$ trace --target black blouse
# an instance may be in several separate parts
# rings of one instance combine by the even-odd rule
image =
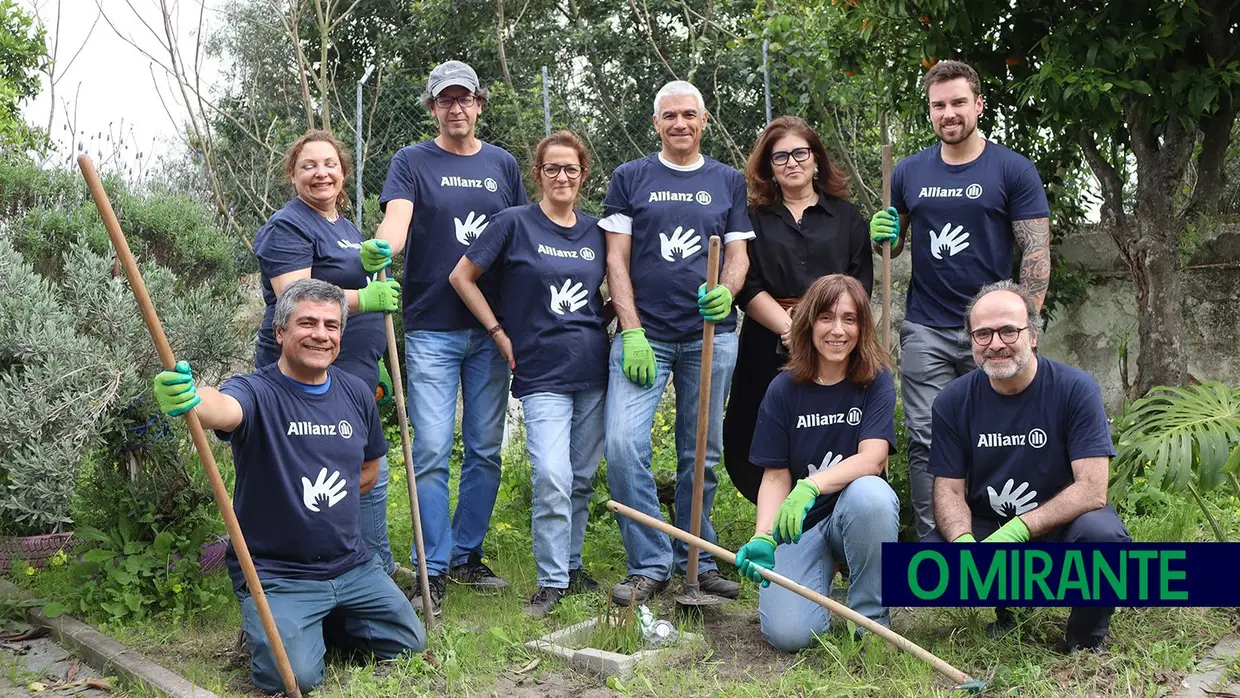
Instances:
[[[783,203],[750,210],[756,238],[749,246],[750,265],[745,283],[737,299],[737,305],[743,309],[760,292],[765,291],[775,298],[799,297],[819,277],[835,273],[847,274],[859,280],[869,294],[873,290],[873,260],[867,222],[853,203],[820,193],[819,202],[806,208],[799,226]]]

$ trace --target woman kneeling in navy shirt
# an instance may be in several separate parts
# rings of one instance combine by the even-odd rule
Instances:
[[[848,603],[853,610],[888,626],[889,612],[881,603],[881,544],[898,540],[898,499],[883,476],[889,455],[897,449],[894,425],[895,391],[886,356],[879,345],[867,295],[860,283],[850,276],[835,274],[814,281],[793,314],[789,366],[772,381],[760,407],[750,454],[751,462],[765,469],[758,494],[755,535],[735,556],[738,570],[760,584],[759,609],[762,633],[776,649],[792,652],[808,647],[817,635],[828,631],[829,613],[819,605],[762,579],[756,567],[768,568],[825,595],[830,595],[838,560],[846,561],[850,575]]]
[[[533,542],[538,588],[525,610],[536,617],[548,613],[566,594],[598,587],[582,567],[581,554],[595,474],[603,453],[604,405],[609,347],[600,288],[606,272],[604,238],[596,218],[574,210],[580,189],[589,172],[589,155],[579,138],[569,131],[559,131],[538,144],[532,173],[543,195],[538,203],[509,208],[495,215],[485,233],[476,240],[452,272],[449,281],[476,318],[484,325],[513,370],[512,395],[522,401],[533,477]],[[502,327],[476,281],[487,271],[499,272]]]

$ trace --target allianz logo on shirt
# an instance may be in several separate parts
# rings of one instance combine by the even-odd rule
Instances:
[[[541,254],[561,258],[583,259],[587,261],[595,260],[596,254],[589,246],[584,247],[579,250],[563,250],[547,245],[539,243],[537,251]]]
[[[443,176],[441,179],[441,187],[476,188],[484,188],[490,192],[496,192],[498,187],[496,180],[492,178],[478,179],[467,178],[456,176]]]
[[[846,413],[834,413],[799,415],[796,428],[811,428],[845,423],[853,427],[860,423],[863,413],[860,408],[853,407]]]
[[[290,421],[286,434],[288,436],[339,436],[345,439],[351,438],[354,432],[352,425],[346,420],[342,420],[337,424],[319,424],[307,421]]]
[[[976,448],[988,448],[1022,446],[1030,446],[1036,449],[1046,446],[1048,439],[1046,432],[1040,428],[1034,428],[1027,434],[1005,434],[997,432],[979,434]]]
[[[920,188],[919,198],[951,198],[966,197],[970,199],[978,199],[983,193],[983,188],[980,184],[972,183],[966,187],[960,188],[953,188],[933,186]]]
[[[701,205],[706,206],[712,202],[712,198],[709,192],[700,190],[695,193],[683,192],[661,191],[652,191],[650,192],[648,201],[652,203],[657,202],[696,202]]]

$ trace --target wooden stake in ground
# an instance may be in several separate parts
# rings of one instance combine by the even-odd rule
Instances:
[[[693,538],[699,537],[701,532],[702,502],[704,491],[705,461],[710,414],[710,402],[713,356],[713,340],[715,333],[715,322],[705,321],[703,325],[703,341],[700,363],[699,391],[697,411],[695,461],[690,526]],[[700,596],[698,573],[698,549],[690,544],[688,555],[684,598],[688,601]],[[709,240],[706,291],[710,292],[718,283],[721,240],[719,236],[713,234]]]
[[[248,590],[254,602],[288,696],[300,698],[300,693],[284,647],[234,511],[231,500],[217,467],[196,410],[191,408],[183,415],[208,478],[217,504],[246,582]],[[106,193],[88,156],[83,153],[76,158],[137,301],[146,325],[166,370],[175,370],[176,361],[136,263]]]
[[[889,358],[892,352],[891,283],[891,268],[892,244],[890,240],[885,240],[882,247],[883,310],[883,320],[882,339],[884,350]],[[884,144],[882,148],[882,179],[883,207],[884,211],[891,206],[892,152],[890,144]]]
[[[421,591],[424,623],[428,632],[434,624],[432,603],[430,594],[423,535],[420,520],[420,512],[408,419],[400,363],[394,328],[394,321],[390,313],[384,313],[385,320],[389,373],[392,379],[393,397],[396,403],[403,450],[418,571],[419,585]],[[380,270],[379,281],[386,280],[386,270]]]
[[[936,656],[890,629],[818,592],[807,588],[771,570],[757,567],[762,577],[809,600],[814,602],[866,629],[897,647],[915,656],[955,683],[957,688],[974,692],[981,691],[982,683],[955,668]],[[720,560],[735,565],[735,554],[725,549],[675,527],[662,520],[645,514],[612,500],[607,502],[608,509],[691,545],[703,548]]]

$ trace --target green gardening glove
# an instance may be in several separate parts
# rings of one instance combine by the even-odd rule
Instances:
[[[707,321],[718,322],[728,317],[731,312],[733,299],[731,292],[722,284],[718,284],[707,293],[706,285],[702,284],[698,290],[698,298],[699,312]]]
[[[735,553],[735,563],[739,572],[761,586],[766,587],[770,585],[770,581],[762,577],[757,568],[761,567],[772,571],[775,565],[776,541],[769,535],[763,534],[756,534],[750,540]]]
[[[387,241],[372,239],[362,243],[360,254],[362,265],[367,273],[375,273],[390,266],[392,262],[391,246]]]
[[[622,365],[624,374],[629,380],[640,386],[648,388],[653,386],[656,373],[656,366],[654,353],[645,335],[644,329],[636,328],[627,330],[621,332],[622,341],[623,359]]]
[[[384,281],[371,281],[363,288],[358,290],[358,311],[363,313],[368,312],[394,312],[400,309],[401,290],[399,283],[393,279]]]
[[[876,212],[870,222],[870,236],[873,242],[880,245],[885,242],[890,241],[893,245],[898,238],[900,230],[900,222],[897,210],[893,206],[887,209]]]
[[[1027,527],[1018,516],[1014,517],[984,540],[981,542],[988,543],[1021,543],[1028,542],[1030,538],[1030,533]]]
[[[376,389],[376,401],[379,406],[385,405],[391,401],[393,389],[392,384],[392,379],[386,367],[384,360],[382,358],[378,360],[379,380],[379,384]]]
[[[171,417],[179,416],[187,412],[199,403],[201,399],[197,394],[189,363],[185,361],[180,361],[175,366],[175,371],[163,371],[156,375],[153,382],[153,386],[157,401],[162,412]]]
[[[799,481],[781,505],[777,513],[774,529],[775,539],[781,543],[796,543],[800,540],[805,517],[821,493],[819,489],[810,479],[806,478]]]
[[[957,538],[952,542],[956,543],[975,543],[977,542],[972,533],[965,533]]]

